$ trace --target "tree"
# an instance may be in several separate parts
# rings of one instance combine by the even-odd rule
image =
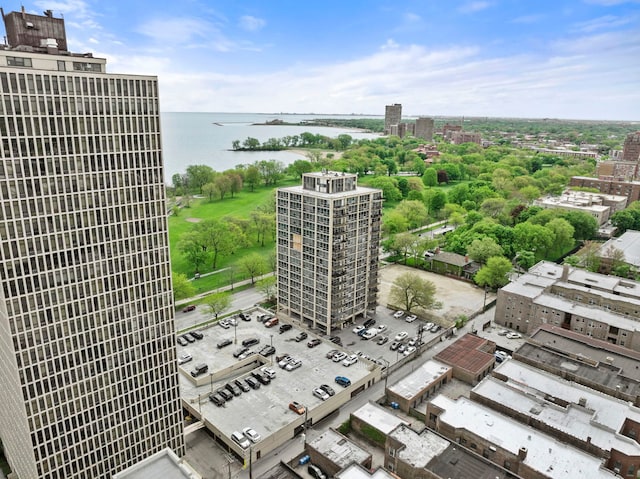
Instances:
[[[397,186],[397,179],[385,176],[380,176],[371,180],[370,185],[371,187],[380,189],[382,190],[385,201],[398,201],[402,199],[402,195],[400,191]]]
[[[433,168],[427,168],[424,173],[422,177],[422,180],[425,186],[430,187],[436,186],[438,182],[438,176],[437,171]]]
[[[215,318],[217,320],[219,315],[230,307],[232,299],[231,297],[231,293],[227,292],[218,292],[210,295],[206,297],[205,303],[209,311]]]
[[[396,211],[392,210],[383,217],[383,227],[384,231],[387,235],[391,235],[407,231],[409,228],[409,224],[407,220],[403,215]]]
[[[264,246],[266,233],[274,227],[275,221],[275,215],[271,214],[265,213],[259,210],[254,210],[251,214],[251,218],[254,224],[254,229],[257,234],[257,240],[261,246]]]
[[[438,309],[442,307],[441,303],[435,299],[436,287],[434,283],[423,279],[416,273],[407,272],[398,276],[391,287],[390,298],[392,304],[396,305],[409,312],[418,307],[424,309]]]
[[[580,257],[582,265],[588,270],[593,272],[597,272],[600,267],[601,260],[598,254],[600,248],[600,244],[592,241],[586,241],[583,247],[577,254]]]
[[[575,243],[574,236],[574,228],[568,221],[562,218],[554,218],[544,226],[552,232],[554,237],[554,241],[551,248],[549,249],[549,253],[552,257],[549,259],[555,259],[561,256],[573,248]]]
[[[470,258],[482,264],[485,264],[489,258],[501,256],[503,255],[503,249],[492,237],[485,237],[473,240],[467,249],[467,253]]]
[[[513,228],[514,241],[513,246],[515,251],[530,251],[534,253],[537,260],[542,259],[552,246],[555,239],[552,231],[543,226],[532,224],[527,222],[518,224]]]
[[[225,195],[230,192],[232,187],[231,180],[228,176],[224,175],[218,175],[214,180],[215,189],[219,196],[220,196],[220,200],[223,200]]]
[[[277,289],[277,284],[275,276],[268,276],[261,279],[256,282],[256,287],[259,291],[263,293],[269,302],[275,302],[275,297]]]
[[[426,207],[422,201],[410,200],[402,200],[395,209],[395,211],[405,217],[408,222],[410,229],[414,229],[425,224],[427,222],[428,214]]]
[[[516,262],[519,266],[525,270],[527,270],[532,267],[535,263],[535,253],[528,251],[522,251],[517,253],[515,258]]]
[[[177,249],[185,256],[187,261],[193,266],[195,273],[198,273],[201,266],[206,263],[209,254],[207,251],[206,246],[198,234],[194,231],[188,232],[182,235],[177,245]]]
[[[403,256],[405,265],[407,262],[407,256],[416,240],[416,238],[413,234],[406,232],[398,234],[394,237],[392,248],[396,251]]]
[[[252,253],[239,260],[239,266],[250,276],[252,285],[255,284],[255,277],[264,274],[266,267],[266,262],[260,254],[256,253]]]
[[[228,221],[214,219],[205,221],[196,225],[196,229],[199,240],[204,247],[212,254],[212,268],[216,270],[218,257],[234,253],[240,245],[246,242],[244,234],[238,226]]]
[[[313,171],[313,166],[311,162],[306,160],[297,160],[289,166],[289,171],[293,174],[298,178],[302,178],[302,174]]]
[[[446,193],[440,190],[436,190],[430,199],[429,203],[429,207],[430,211],[437,214],[445,205],[447,200]]]
[[[188,184],[193,188],[197,188],[201,194],[202,192],[202,186],[212,181],[215,174],[214,170],[210,167],[206,165],[191,165],[187,167],[186,172],[188,179]]]
[[[255,188],[259,183],[261,178],[260,171],[255,165],[250,165],[247,169],[245,173],[245,181],[249,186],[251,191],[253,192]]]
[[[569,211],[562,216],[574,227],[574,239],[579,241],[584,240],[588,240],[594,237],[598,228],[598,224],[596,219],[587,213],[579,211]]]
[[[509,282],[508,274],[512,268],[511,262],[507,258],[501,257],[492,257],[487,260],[486,265],[482,267],[474,277],[475,282],[479,285],[495,289],[499,288],[505,285]]]
[[[181,273],[172,272],[172,277],[174,300],[175,301],[195,296],[196,290],[191,281],[189,281],[186,275]]]

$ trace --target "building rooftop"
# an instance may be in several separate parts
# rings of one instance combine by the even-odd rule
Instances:
[[[351,415],[370,425],[384,434],[387,435],[398,426],[402,424],[406,424],[406,421],[391,413],[385,409],[371,402],[369,402],[364,405],[352,413]]]
[[[378,468],[373,474],[359,464],[354,463],[333,476],[337,479],[397,479],[397,476],[396,476],[382,468]]]
[[[317,451],[322,455],[341,468],[345,468],[353,462],[362,463],[369,458],[371,454],[333,429],[329,429],[314,440],[308,443],[309,446]]]
[[[599,256],[605,256],[611,247],[612,247],[620,251],[625,255],[623,261],[628,264],[638,267],[640,267],[640,231],[628,230],[619,237],[617,238],[612,238],[601,246],[598,253]]]
[[[444,374],[452,368],[437,361],[429,360],[412,372],[392,385],[388,387],[389,391],[405,398],[410,399],[420,394],[431,384],[438,379]]]
[[[168,479],[201,479],[201,476],[182,461],[174,452],[169,449],[164,449],[124,470],[114,475],[112,479],[155,479],[159,478]]]
[[[514,478],[518,476],[483,458],[479,455],[471,452],[466,449],[455,444],[450,444],[448,448],[433,459],[428,465],[427,469],[437,475],[437,477],[449,479],[499,479]]]
[[[515,360],[505,361],[496,368],[495,372],[500,375],[500,379],[489,376],[471,391],[492,401],[505,405],[510,409],[563,432],[582,441],[591,443],[603,450],[609,451],[614,449],[630,456],[640,456],[640,444],[629,438],[619,434],[626,420],[630,419],[635,422],[640,422],[640,412],[626,402],[539,370]]]
[[[462,267],[472,262],[468,256],[461,255],[453,252],[440,251],[434,255],[431,259],[434,261],[438,261],[446,264],[450,264],[456,266]]]
[[[469,333],[463,336],[435,356],[434,359],[461,369],[475,373],[479,373],[484,370],[489,362],[496,361],[492,351],[495,350],[495,343],[486,339],[477,336]]]
[[[450,443],[449,441],[434,433],[425,428],[422,433],[418,433],[407,426],[401,425],[389,434],[390,437],[402,443],[405,447],[397,451],[398,458],[415,468],[425,468],[430,461],[446,450]]]
[[[441,394],[430,402],[444,411],[439,419],[455,428],[466,430],[517,456],[521,447],[526,448],[527,453],[523,463],[531,469],[552,479],[613,479],[617,475],[603,467],[603,460],[590,455],[574,447],[570,446],[499,413],[462,396],[454,401]]]

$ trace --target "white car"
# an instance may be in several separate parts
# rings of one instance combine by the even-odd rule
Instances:
[[[218,321],[218,325],[224,328],[225,329],[229,329],[231,326],[227,319],[223,319],[223,320]]]
[[[287,355],[279,361],[278,364],[280,368],[284,368],[290,361],[294,360],[294,358],[288,355]]]
[[[353,332],[354,334],[358,334],[359,333],[365,329],[366,329],[363,325],[359,325],[353,328]]]
[[[396,340],[394,341],[401,341],[408,337],[408,333],[406,331],[402,331],[396,335],[394,339]]]
[[[342,361],[342,365],[346,367],[348,367],[353,364],[355,364],[358,360],[358,356],[354,354],[350,356],[349,356]]]
[[[386,325],[382,324],[376,328],[378,333],[380,333],[386,330]]]
[[[410,355],[411,354],[416,351],[416,347],[414,346],[409,346],[404,350],[403,354],[406,356]]]
[[[404,315],[404,311],[398,310],[393,315],[394,318],[398,319],[400,318]]]
[[[243,434],[254,443],[256,443],[260,441],[262,436],[253,429],[249,427],[242,429]]]
[[[374,337],[378,334],[378,330],[376,328],[372,328],[367,330],[361,335],[362,339],[369,340],[367,339],[371,339]]]
[[[319,398],[324,401],[330,398],[329,394],[326,391],[320,388],[317,388],[313,390],[314,397],[315,396]]]
[[[263,367],[259,369],[261,370],[260,371],[271,379],[274,379],[276,376],[276,372],[271,368],[267,367]]]
[[[510,333],[509,330],[505,329],[501,329],[503,330],[499,330],[497,334],[501,336],[505,336]]]
[[[417,316],[412,314],[406,317],[405,320],[407,323],[411,323],[415,321],[417,318]]]
[[[192,356],[190,354],[186,353],[181,355],[180,355],[178,359],[178,364],[181,365],[186,363],[192,360]]]
[[[415,346],[417,344],[418,338],[416,337],[412,337],[408,342],[408,346]]]
[[[230,326],[237,326],[237,321],[234,317],[230,317],[226,319],[226,320]]]
[[[430,322],[428,322],[422,326],[422,330],[425,331],[429,331],[434,325],[434,323]]]
[[[302,366],[302,361],[297,359],[295,359],[286,364],[286,365],[284,369],[287,371],[292,371]]]
[[[335,354],[332,359],[335,362],[340,362],[346,358],[347,356],[347,354],[343,352],[338,352],[340,353]]]
[[[507,340],[508,339],[518,339],[522,338],[522,335],[519,333],[511,332],[506,335]]]

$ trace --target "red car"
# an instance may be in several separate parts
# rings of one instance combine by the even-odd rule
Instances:
[[[196,305],[189,305],[185,307],[184,307],[182,311],[184,313],[190,312],[196,309]]]

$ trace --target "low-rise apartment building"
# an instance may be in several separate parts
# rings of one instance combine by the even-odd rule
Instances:
[[[599,225],[602,225],[608,221],[611,215],[626,208],[627,204],[627,196],[609,195],[580,191],[567,190],[561,196],[547,197],[536,200],[533,204],[548,209],[560,209],[568,211],[580,211],[588,214],[595,218]]]
[[[610,195],[623,196],[627,196],[627,204],[640,200],[640,181],[627,181],[622,178],[616,178],[603,176],[598,178],[575,176],[570,179],[569,185],[570,187],[593,188],[597,189],[600,193]]]

